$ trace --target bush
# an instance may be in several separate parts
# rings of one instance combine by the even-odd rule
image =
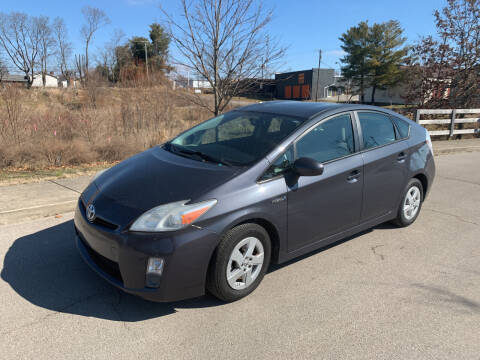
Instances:
[[[0,88],[0,168],[19,168],[38,169],[46,167],[88,164],[94,162],[115,162],[166,141],[182,131],[210,117],[210,112],[187,102],[167,85],[147,88],[130,88],[72,89],[28,89],[13,87]]]

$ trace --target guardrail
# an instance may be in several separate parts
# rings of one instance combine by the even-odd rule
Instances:
[[[480,109],[418,109],[416,113],[415,121],[422,125],[430,125],[434,124],[445,125],[449,125],[449,130],[436,130],[428,131],[431,136],[447,135],[451,137],[455,135],[464,134],[471,134],[480,133],[480,129],[456,129],[455,124],[476,123],[480,123]],[[423,114],[428,115],[450,115],[450,118],[446,119],[420,119]],[[456,117],[459,114],[479,114],[479,117],[460,118]]]

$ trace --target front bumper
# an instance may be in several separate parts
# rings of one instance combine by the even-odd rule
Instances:
[[[81,256],[90,267],[109,283],[126,292],[152,301],[167,302],[180,300],[203,295],[205,291],[205,283],[209,262],[212,254],[220,239],[219,235],[208,230],[190,226],[180,231],[160,233],[139,233],[113,229],[100,223],[91,223],[86,219],[81,200],[79,200],[74,219],[76,234],[76,244]],[[146,286],[146,268],[149,257],[162,257],[165,262],[159,288],[150,288]]]

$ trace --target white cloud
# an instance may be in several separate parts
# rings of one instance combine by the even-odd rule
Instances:
[[[346,55],[346,52],[340,49],[336,49],[334,50],[329,50],[325,51],[325,55],[337,57],[342,57]]]

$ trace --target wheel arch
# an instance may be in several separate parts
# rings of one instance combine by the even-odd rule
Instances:
[[[251,216],[253,217],[242,218],[228,225],[221,234],[221,238],[229,231],[234,228],[240,225],[248,223],[253,223],[258,225],[264,228],[267,232],[270,238],[272,248],[271,255],[271,263],[277,263],[279,255],[280,249],[280,236],[277,227],[270,221],[263,217],[257,216]],[[219,243],[218,242],[211,253],[209,261],[207,270],[205,276],[205,280],[212,269],[212,261],[217,250]]]
[[[271,263],[276,263],[278,260],[279,251],[280,247],[280,240],[279,236],[278,231],[274,224],[264,218],[260,218],[256,217],[258,218],[254,218],[243,220],[231,227],[229,230],[237,226],[247,223],[254,223],[264,228],[267,232],[270,238],[272,250],[271,255]]]
[[[422,173],[416,173],[412,178],[418,179],[421,183],[422,184],[423,192],[424,200],[425,198],[428,190],[429,182],[428,184],[428,179],[426,175]]]

